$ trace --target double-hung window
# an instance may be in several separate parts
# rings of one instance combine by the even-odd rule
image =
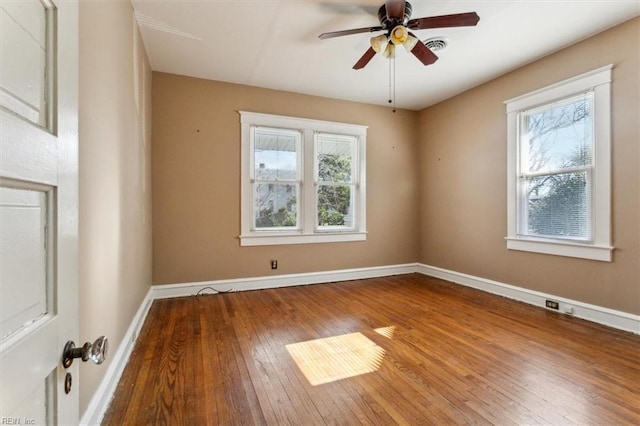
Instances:
[[[611,65],[506,102],[508,118],[508,224],[507,248],[511,249],[607,261],[611,261],[610,210],[610,98]]]
[[[241,118],[242,171],[241,200],[241,229],[240,240],[242,246],[352,241],[366,240],[366,217],[365,164],[366,126],[245,112],[240,112]]]
[[[335,135],[323,133],[315,133],[315,152],[314,157],[315,169],[314,173],[315,183],[316,231],[327,231],[354,230],[355,223],[354,218],[354,208],[357,204],[355,197],[358,191],[358,178],[357,174],[358,168],[356,163],[357,155],[358,140],[356,136]]]
[[[301,176],[301,135],[299,131],[264,127],[255,127],[251,129],[252,135],[252,164],[251,191],[253,195],[253,229],[267,229],[276,230],[297,229],[299,224],[299,216],[300,210],[298,204],[300,198]]]

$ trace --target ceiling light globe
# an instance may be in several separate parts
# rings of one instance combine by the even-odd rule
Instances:
[[[376,53],[383,51],[387,43],[387,36],[385,35],[381,35],[373,37],[370,40],[371,47],[373,48]]]
[[[403,44],[407,39],[408,37],[408,32],[407,28],[401,25],[397,25],[392,31],[390,36],[391,42],[395,45]]]
[[[395,48],[394,44],[390,43],[386,46],[386,47],[383,53],[383,56],[386,58],[393,58],[395,55]]]

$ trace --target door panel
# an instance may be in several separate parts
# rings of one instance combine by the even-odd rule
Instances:
[[[2,379],[0,398],[0,408],[2,412],[1,417],[28,419],[34,418],[35,414],[27,410],[34,410],[33,404],[28,404],[27,401],[31,395],[37,394],[42,386],[47,387],[47,383],[55,383],[58,375],[57,367],[60,361],[60,356],[52,357],[48,356],[49,352],[54,354],[58,351],[57,340],[58,319],[53,316],[46,316],[21,331],[21,336],[13,336],[3,342],[1,367]],[[39,408],[36,413],[49,408],[49,413],[45,416],[54,416],[55,405],[50,404]],[[52,393],[48,398],[53,403],[56,393],[54,388]],[[65,398],[64,392],[60,397]]]
[[[2,296],[0,318],[0,338],[4,338],[19,331],[47,313],[47,197],[46,192],[12,188],[0,187],[0,236],[0,257],[2,264],[0,271],[0,283]]]
[[[47,400],[51,397],[50,387],[54,382],[54,377],[48,377],[44,384],[42,383],[30,394],[26,398],[9,418],[17,418],[22,419],[21,425],[29,423],[37,425],[53,424],[53,419],[47,417],[47,413],[46,406],[52,402]]]
[[[46,112],[47,64],[48,50],[47,27],[52,25],[50,14],[52,9],[38,0],[24,0],[2,2],[0,18],[2,29],[1,50],[10,52],[13,57],[11,61],[2,61],[0,67],[0,104],[28,120],[44,127],[46,126]]]

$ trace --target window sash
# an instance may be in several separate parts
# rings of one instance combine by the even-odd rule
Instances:
[[[521,237],[532,237],[546,239],[556,239],[583,242],[593,242],[594,229],[593,218],[594,217],[592,196],[593,192],[594,150],[595,143],[594,136],[595,117],[593,116],[594,106],[594,90],[588,90],[581,93],[574,94],[517,112],[517,156],[518,172],[517,212],[516,221],[517,235]],[[530,171],[530,146],[529,121],[533,116],[547,112],[552,113],[577,102],[584,102],[588,103],[589,118],[585,118],[591,123],[590,128],[585,129],[583,137],[590,138],[589,153],[590,163],[579,166],[553,167]],[[585,193],[586,201],[586,230],[583,236],[566,236],[555,234],[530,232],[530,198],[528,192],[528,185],[533,179],[538,178],[576,174],[585,173],[586,183]],[[562,131],[562,127],[551,130],[549,133]],[[582,147],[584,143],[578,143],[578,148]],[[554,212],[558,216],[562,216],[561,212]],[[576,204],[575,209],[581,208]]]
[[[300,181],[303,174],[302,137],[300,130],[295,130],[283,128],[277,128],[257,126],[251,126],[250,129],[251,133],[250,140],[250,179],[253,181],[267,181],[271,180],[275,182],[280,181]],[[256,161],[256,133],[279,135],[294,138],[294,151],[290,151],[296,153],[296,169],[295,178],[287,178],[278,176],[274,179],[259,178],[256,174],[255,159]],[[275,152],[279,150],[271,150]]]
[[[354,183],[347,184],[343,183],[325,182],[316,182],[315,203],[316,207],[315,212],[315,230],[319,232],[336,231],[351,231],[357,229],[357,214],[358,186]],[[347,213],[343,213],[346,223],[350,220],[351,224],[349,225],[345,224],[341,225],[337,224],[329,225],[324,225],[320,224],[320,216],[321,212],[319,196],[322,187],[331,188],[337,188],[344,187],[349,188],[349,209]]]
[[[586,119],[591,124],[587,129],[583,123],[584,138],[588,138],[590,142],[589,149],[587,153],[590,161],[579,166],[580,167],[594,166],[595,132],[595,118],[594,111],[595,93],[593,89],[578,94],[574,94],[530,109],[519,111],[517,115],[518,128],[517,129],[518,137],[517,141],[518,147],[517,154],[518,156],[519,174],[548,173],[569,169],[577,166],[553,167],[547,167],[540,170],[529,171],[531,158],[531,153],[529,149],[530,142],[529,125],[530,120],[536,115],[561,109],[581,101],[588,104],[589,115]],[[563,128],[568,128],[573,126],[560,126],[546,133],[554,133],[562,131]],[[585,145],[580,144],[576,147],[581,148]],[[550,150],[554,147],[547,147],[546,149]],[[551,160],[556,159],[552,155]],[[544,137],[544,135],[538,135]]]
[[[268,181],[257,181],[252,184],[253,202],[252,213],[253,221],[251,231],[296,231],[301,229],[300,206],[301,184],[298,182]],[[274,200],[269,200],[266,207],[259,205],[256,200],[258,196],[260,185],[268,185],[269,191],[279,187],[294,187],[296,191],[292,191],[295,198],[295,217],[294,215],[295,224],[290,226],[284,225],[259,225],[258,220],[262,217],[263,222],[280,222],[286,223],[292,217],[286,213],[291,212],[288,201],[283,205],[277,205],[274,203],[283,201],[277,195]],[[263,210],[272,210],[268,216],[259,214]],[[284,193],[291,194],[286,189]]]
[[[252,223],[250,228],[251,232],[272,231],[296,231],[301,229],[301,192],[302,176],[304,171],[303,166],[302,133],[298,130],[259,126],[251,126],[250,155],[250,162],[251,200]],[[280,176],[277,168],[275,175],[267,177],[258,177],[256,171],[261,168],[256,168],[257,134],[279,136],[293,139],[293,149],[289,152],[295,152],[296,166],[294,175],[290,177]],[[257,222],[261,216],[266,224],[270,221],[275,222],[282,221],[278,214],[281,207],[285,208],[285,212],[281,216],[290,210],[287,202],[284,206],[263,206],[258,204],[260,188],[266,184],[270,193],[275,187],[290,186],[295,187],[295,226],[271,226],[261,225]],[[272,210],[268,217],[260,214],[262,210]],[[277,140],[272,151],[276,152],[280,151]],[[276,198],[268,201],[272,203],[281,201],[276,192]]]
[[[358,144],[358,138],[350,135],[341,135],[315,132],[314,137],[314,183],[315,187],[314,196],[314,230],[317,232],[338,231],[351,231],[357,228],[357,207],[359,181],[358,152],[357,148]],[[349,188],[349,208],[347,213],[326,211],[327,214],[338,213],[338,216],[334,215],[334,221],[346,220],[346,222],[351,221],[351,225],[343,224],[336,224],[324,225],[320,223],[320,216],[323,211],[320,201],[321,188],[332,188],[344,187]],[[325,144],[335,143],[335,155],[349,158],[349,164],[348,177],[341,180],[336,180],[324,179],[320,176],[321,168],[321,156],[330,154],[321,152],[321,145]],[[342,214],[342,218],[337,217]]]
[[[594,215],[593,190],[593,168],[587,167],[574,169],[570,171],[565,170],[555,173],[528,175],[524,175],[519,178],[518,205],[518,231],[517,235],[521,237],[531,237],[547,239],[594,243],[594,223],[593,219]],[[586,201],[585,211],[587,218],[587,222],[586,231],[584,236],[566,236],[555,234],[546,234],[533,232],[529,231],[530,225],[530,209],[528,205],[530,201],[527,193],[528,189],[527,185],[530,179],[539,177],[577,174],[584,173],[586,182],[585,187],[585,195]]]

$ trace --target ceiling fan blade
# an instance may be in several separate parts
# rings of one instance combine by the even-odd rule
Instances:
[[[476,12],[471,12],[466,13],[446,15],[412,19],[408,22],[407,27],[413,30],[427,29],[432,28],[459,27],[466,26],[475,26],[480,19]]]
[[[413,55],[417,57],[425,66],[432,64],[438,60],[438,56],[434,53],[424,44],[418,39],[418,41],[415,45],[410,51]],[[417,39],[415,35],[409,32],[409,34]]]
[[[373,32],[384,30],[384,28],[380,26],[371,27],[361,28],[346,30],[330,32],[320,34],[319,37],[321,39],[325,39],[344,36],[349,35],[362,33]]]
[[[406,1],[404,0],[386,0],[385,5],[387,14],[387,18],[390,20],[396,19],[401,20],[404,18],[405,9],[405,5]]]
[[[376,54],[376,51],[371,47],[370,47],[352,68],[356,70],[364,68]]]

